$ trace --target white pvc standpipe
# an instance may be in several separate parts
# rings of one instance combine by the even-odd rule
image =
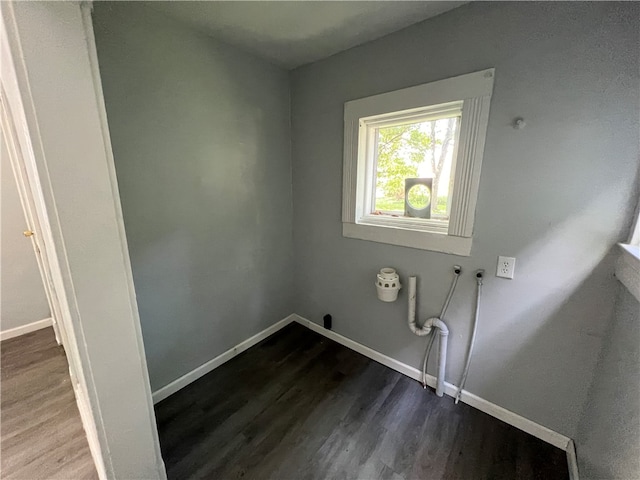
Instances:
[[[409,277],[409,285],[408,287],[409,291],[408,296],[408,325],[411,331],[415,334],[419,336],[427,336],[431,331],[431,327],[427,328],[426,325],[422,327],[418,327],[416,321],[416,316],[415,312],[416,308],[416,278],[416,276]]]
[[[446,325],[438,318],[434,317],[426,321],[426,323],[439,330],[438,358],[437,369],[438,369],[436,389],[436,395],[440,397],[444,396],[444,386],[446,363],[447,347],[449,331]]]
[[[440,317],[433,317],[427,320],[422,327],[418,326],[416,320],[416,276],[409,277],[408,294],[408,326],[413,333],[419,336],[427,336],[435,327],[438,331],[439,338],[438,351],[438,369],[436,389],[437,396],[442,397],[444,394],[444,383],[446,367],[447,344],[449,331],[446,325],[441,319],[445,314],[456,287],[458,278],[461,272],[461,268],[455,265],[454,270],[455,275],[449,292],[443,307]],[[433,338],[430,342],[425,354],[422,373],[422,383],[426,389],[426,366]]]

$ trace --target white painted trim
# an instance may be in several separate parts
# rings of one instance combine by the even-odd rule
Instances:
[[[14,122],[15,116],[11,113],[7,95],[4,88],[4,81],[2,85],[0,94],[2,98],[0,102],[2,135],[6,143],[9,159],[14,176],[27,229],[33,232],[30,238],[32,246],[37,263],[51,315],[56,342],[61,345],[68,341],[65,328],[61,323],[63,319],[54,289],[46,257],[46,248],[40,237],[41,230],[39,221],[36,215],[35,201],[31,192],[22,149]],[[8,45],[3,41],[1,58],[9,58]]]
[[[615,275],[618,279],[632,294],[640,302],[640,250],[638,246],[626,244],[618,244],[620,249],[620,254],[616,260],[615,271]]]
[[[153,397],[154,404],[161,401],[225,363],[281,329],[295,320],[296,316],[292,314],[249,338],[205,363],[154,392]]]
[[[98,475],[99,479],[108,479],[105,469],[98,433],[90,408],[87,402],[87,396],[82,391],[80,385],[76,382],[72,382],[74,389],[76,401],[86,436],[89,447]]]
[[[60,325],[67,327],[69,342],[64,342],[79,410],[89,415],[81,415],[89,441],[99,477],[103,479],[127,476],[136,471],[144,472],[145,478],[167,479],[160,451],[134,293],[128,281],[128,302],[123,297],[121,277],[131,277],[127,244],[119,240],[117,245],[111,236],[99,239],[95,237],[94,224],[104,227],[109,222],[115,223],[120,232],[124,230],[114,175],[108,175],[115,209],[105,202],[104,166],[113,171],[113,159],[107,155],[103,159],[98,142],[102,142],[106,153],[110,143],[106,133],[106,117],[102,103],[89,3],[82,2],[33,3],[28,7],[19,7],[17,2],[3,4],[0,34],[2,46],[1,79],[14,120],[38,219],[53,284],[61,311]],[[87,160],[76,164],[83,175],[83,186],[73,200],[56,193],[65,189],[61,173],[77,157]],[[112,256],[113,264],[109,271],[96,276],[90,262],[79,262],[71,269],[74,260],[81,259],[83,250]],[[69,67],[62,75],[47,76],[41,58],[45,52]],[[118,381],[127,380],[126,408],[114,400],[110,387],[118,383],[112,378],[114,369],[119,370]],[[44,50],[39,49],[41,25],[55,25],[65,26],[44,36],[52,40]],[[76,114],[64,118],[79,121],[63,122],[64,128],[53,128],[60,123],[59,112],[66,112],[68,105]],[[90,293],[109,284],[109,302]],[[106,338],[112,340],[110,354],[102,348]],[[75,211],[73,223],[59,213]],[[104,358],[110,355],[111,371],[104,369]],[[85,210],[75,208],[78,198],[82,199]],[[108,303],[118,315],[100,307]],[[45,101],[48,88],[57,92]],[[96,132],[96,118],[100,123],[100,136]],[[132,347],[132,336],[138,345]]]
[[[455,187],[452,196],[451,215],[449,223],[449,235],[472,237],[479,186],[481,168],[488,125],[491,94],[483,96],[465,99],[461,121],[459,140],[454,153],[458,158],[455,163],[454,182]],[[492,69],[491,74],[492,79],[494,73]]]
[[[402,89],[350,101],[345,103],[345,118],[357,117],[361,118],[401,111],[408,111],[431,105],[439,105],[475,97],[480,97],[492,94],[495,68],[488,68],[482,70]]]
[[[567,444],[566,449],[568,469],[569,469],[569,480],[579,480],[579,474],[578,467],[577,458],[574,441],[570,439]]]
[[[299,315],[294,314],[296,322],[314,331],[343,345],[396,371],[416,380],[421,381],[421,372],[417,369],[392,358],[341,335],[331,330],[329,330]],[[430,386],[435,386],[435,376],[427,379]],[[433,380],[433,385],[428,381]],[[455,393],[454,391],[451,395],[452,397]]]
[[[97,111],[100,123],[112,197],[115,210],[118,214],[120,220],[117,224],[128,290],[132,316],[134,320],[135,338],[139,355],[140,365],[145,385],[149,385],[150,383],[143,342],[130,258],[124,224],[122,217],[122,210],[109,128],[100,72],[92,18],[93,0],[81,2],[82,23],[86,34],[87,48],[97,107]],[[86,428],[90,447],[98,468],[102,465],[100,445],[94,422]],[[158,471],[159,471],[162,479],[166,478],[164,462],[162,457],[157,429],[153,429],[152,433]],[[151,424],[155,424],[155,412],[152,406],[153,400],[150,388],[146,387],[145,392],[147,404],[152,408],[148,408],[148,419]],[[86,405],[88,419],[91,413],[88,405]]]
[[[41,320],[17,327],[8,330],[0,331],[0,341],[2,341],[29,333],[35,331],[46,328],[53,325],[53,318],[46,318]]]
[[[633,219],[633,223],[630,236],[629,235],[629,240],[628,244],[637,246],[640,245],[640,200],[636,206],[635,213]]]
[[[565,450],[570,438],[563,435],[533,421],[497,405],[463,389],[461,397],[461,401],[485,413],[536,437],[560,449]],[[457,387],[445,381],[445,393],[452,396],[457,392]],[[453,389],[451,394],[446,389],[449,385]]]
[[[25,189],[21,194],[27,202],[28,209],[24,210],[30,229],[40,236],[38,247],[46,280],[44,284],[48,295],[53,316],[51,320],[58,343],[63,345],[69,366],[69,372],[77,403],[96,469],[101,480],[107,478],[100,448],[95,448],[99,438],[89,438],[90,432],[97,432],[96,421],[93,415],[82,415],[81,401],[85,406],[89,405],[88,393],[92,378],[85,375],[75,331],[72,323],[70,309],[61,269],[61,263],[55,248],[50,218],[57,220],[57,214],[54,206],[52,215],[48,212],[42,181],[48,185],[48,171],[40,177],[37,166],[36,153],[43,154],[39,128],[35,127],[37,120],[19,37],[12,11],[7,8],[2,19],[1,38],[2,76],[2,126],[5,136],[11,137],[15,155],[11,158],[13,171],[20,189]],[[16,53],[15,59],[11,47],[11,41]],[[63,254],[62,259],[67,260]]]
[[[537,423],[508,410],[463,389],[461,401],[475,408],[563,450],[567,449],[569,438]],[[422,375],[420,370],[405,364],[330,330],[325,329],[321,326],[294,313],[295,321],[312,330],[376,361],[415,380],[420,381]],[[445,393],[454,398],[459,389],[454,385],[445,381]],[[433,388],[436,384],[436,378],[427,374],[427,384]]]
[[[453,236],[439,233],[411,230],[379,225],[358,224],[345,222],[343,225],[343,237],[352,238],[413,248],[441,252],[461,256],[469,256],[471,251],[472,242],[471,238]]]
[[[365,215],[359,220],[358,224],[377,226],[384,226],[393,228],[413,230],[417,231],[435,233],[443,235],[448,235],[449,221],[436,218],[430,219],[421,219],[409,217],[393,217],[389,215],[371,215]]]
[[[323,327],[297,314],[292,314],[287,317],[237,345],[158,390],[153,393],[154,403],[157,403],[190,384],[281,329],[290,323],[295,322],[340,344],[417,381],[421,381],[421,371],[339,334]],[[568,459],[570,454],[569,447],[573,448],[573,441],[569,438],[548,428],[497,405],[470,392],[463,390],[460,400],[470,406],[538,438],[558,448],[567,451]],[[458,387],[445,381],[445,393],[453,398],[457,395]],[[434,389],[436,385],[436,377],[427,374],[427,384]],[[572,454],[575,458],[575,449]],[[577,476],[570,479],[576,480]]]
[[[344,108],[343,184],[342,207],[343,236],[377,242],[466,256],[470,254],[472,234],[489,113],[495,70],[491,68],[447,79],[346,102]],[[371,132],[377,124],[397,123],[402,119],[413,119],[432,110],[450,110],[454,104],[461,109],[461,123],[454,147],[454,187],[450,208],[450,219],[444,233],[442,226],[426,221],[421,222],[402,218],[384,217],[372,219],[373,186],[375,165]]]

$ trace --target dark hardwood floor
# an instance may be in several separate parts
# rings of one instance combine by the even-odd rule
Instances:
[[[297,324],[292,324],[157,405],[156,412],[163,455],[170,479],[419,479],[568,479],[565,452],[464,404],[455,405],[450,397],[439,398],[430,390],[424,391],[420,384]]]
[[[52,328],[48,328],[0,342],[1,360],[0,440],[1,465],[0,476],[4,479],[98,479],[76,404],[69,374],[67,361],[63,349],[56,344]]]

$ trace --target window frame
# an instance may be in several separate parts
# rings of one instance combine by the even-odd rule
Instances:
[[[640,201],[637,206],[631,231],[628,243],[618,243],[619,251],[615,266],[615,275],[619,280],[640,303]]]
[[[409,111],[395,112],[363,118],[359,119],[359,138],[358,157],[359,167],[365,171],[365,191],[361,202],[356,203],[356,217],[361,219],[362,223],[373,225],[393,226],[437,233],[448,233],[448,223],[438,219],[418,219],[420,218],[382,216],[367,212],[375,210],[375,199],[377,162],[375,146],[375,139],[376,129],[437,120],[457,116],[462,117],[463,100],[413,109]],[[452,180],[455,175],[455,161],[457,154],[458,142],[460,137],[458,128],[454,143],[452,152],[454,159],[452,169]]]
[[[477,197],[495,70],[491,68],[477,72],[347,102],[344,108],[344,155],[342,220],[343,224],[343,236],[348,237],[466,256],[470,255]],[[443,221],[381,215],[371,215],[375,192],[375,161],[372,150],[371,139],[376,127],[412,123],[432,118],[460,111],[460,123],[456,141],[454,145],[453,188],[449,220],[445,228]]]

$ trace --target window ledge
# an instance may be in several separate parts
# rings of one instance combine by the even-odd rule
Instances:
[[[615,271],[615,275],[618,279],[632,294],[640,302],[640,247],[627,244],[618,244],[620,248],[620,254],[616,261]]]
[[[472,238],[468,237],[461,237],[439,233],[420,231],[380,225],[373,225],[358,223],[343,222],[343,236],[345,237],[371,241],[382,243],[419,249],[439,252],[461,256],[469,256],[471,251]]]

